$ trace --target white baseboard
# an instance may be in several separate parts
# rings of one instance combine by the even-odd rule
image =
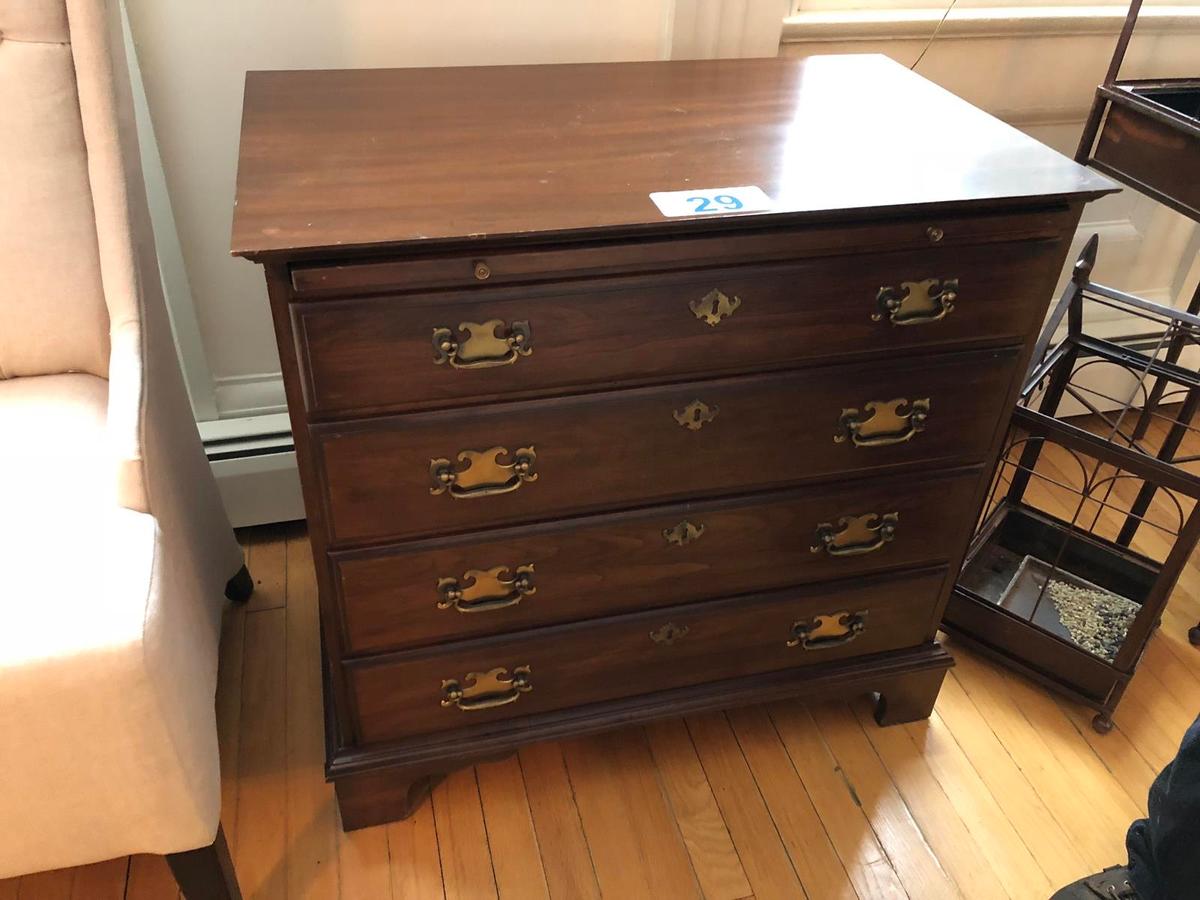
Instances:
[[[282,376],[279,371],[264,373],[219,377],[214,380],[215,403],[220,417],[226,419],[286,412],[286,401]]]
[[[225,508],[234,527],[240,527],[304,519],[305,515],[295,451],[235,458],[213,460],[211,464]]]
[[[198,427],[224,504],[232,524],[239,527],[301,519],[305,518],[300,482],[288,417],[286,413],[243,417],[200,423]]]

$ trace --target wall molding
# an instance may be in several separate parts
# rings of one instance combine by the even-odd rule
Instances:
[[[675,0],[674,12],[670,26],[670,59],[700,59],[750,57],[775,57],[778,52],[784,17],[791,6],[786,0]]]
[[[999,7],[954,9],[938,31],[939,39],[1010,38],[1118,35],[1127,11],[1123,6],[1048,6],[1044,7]],[[893,9],[882,10],[808,11],[789,16],[783,21],[781,43],[814,42],[840,42],[852,40],[927,40],[942,19],[943,9]],[[1137,34],[1200,34],[1200,6],[1146,6],[1139,17]]]
[[[146,95],[139,62],[124,2],[120,10],[126,62],[129,71],[138,144],[160,276],[174,340],[193,414],[199,422],[218,417],[213,379],[204,349],[179,236]]]
[[[286,411],[286,400],[282,375],[279,371],[273,372],[220,377],[213,380],[215,403],[221,419],[250,416],[262,416]]]

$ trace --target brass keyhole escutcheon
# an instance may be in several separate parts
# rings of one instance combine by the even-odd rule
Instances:
[[[717,289],[713,289],[701,299],[689,302],[689,307],[696,318],[711,326],[716,326],[733,314],[742,304],[741,298],[736,295],[732,297]]]
[[[697,540],[705,533],[706,527],[703,523],[698,525],[685,520],[670,528],[664,529],[662,533],[669,545],[684,546]]]
[[[489,265],[484,261],[476,261],[474,264],[473,273],[475,278],[481,281],[489,279],[491,275],[491,270]]]
[[[648,633],[650,637],[656,644],[671,645],[686,636],[691,629],[687,626],[679,626],[672,622],[670,622]]]
[[[719,407],[715,406],[711,407],[699,400],[695,400],[684,408],[673,412],[673,417],[678,424],[692,431],[698,431],[706,424],[713,421],[719,412]]]

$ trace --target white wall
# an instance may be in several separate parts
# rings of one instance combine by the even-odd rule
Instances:
[[[605,61],[664,58],[670,54],[673,0],[205,0],[193,3],[170,0],[125,0],[207,361],[215,383],[217,406],[223,416],[276,408],[283,402],[277,360],[260,267],[228,256],[244,72],[256,69],[380,67]]]
[[[1097,85],[1105,76],[1124,10],[1118,10],[1108,21],[1022,21],[1018,18],[949,23],[925,54],[916,71],[1065,154],[1073,156]],[[1197,250],[1197,226],[1190,220],[1129,190],[1093,203],[1085,209],[1076,248],[1094,231],[1102,234],[1099,260],[1094,279],[1159,302],[1185,304],[1200,272],[1192,272]],[[797,57],[834,52],[881,52],[911,66],[928,44],[928,32],[904,22],[847,23],[840,27],[798,16],[785,25],[781,55]],[[1124,78],[1194,75],[1200,55],[1200,17],[1168,22],[1142,18],[1120,75]],[[913,123],[913,132],[900,139],[953,139],[952,135],[938,133],[937,123]],[[1128,325],[1112,322],[1112,333],[1128,333]]]

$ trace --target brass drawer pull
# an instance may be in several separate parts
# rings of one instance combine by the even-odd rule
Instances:
[[[685,520],[670,528],[665,529],[661,532],[668,544],[684,546],[699,539],[704,533],[707,527],[703,524],[697,525]]]
[[[721,409],[717,406],[711,407],[699,400],[695,400],[683,409],[673,412],[673,417],[679,425],[693,431],[698,431],[706,424],[713,421]]]
[[[928,279],[917,282],[902,282],[900,287],[882,286],[877,295],[878,311],[871,316],[873,321],[880,321],[886,316],[892,325],[913,325],[939,321],[954,310],[959,284],[957,278],[947,279]]]
[[[499,566],[484,570],[467,570],[461,579],[452,577],[439,578],[436,587],[440,599],[437,604],[439,609],[454,609],[461,613],[470,613],[501,609],[519,604],[524,597],[533,595],[536,591],[534,580],[534,565],[527,564],[515,567],[512,578],[505,578],[509,570],[509,566]]]
[[[456,706],[462,711],[477,711],[499,707],[515,702],[521,695],[533,689],[530,677],[531,669],[528,665],[514,667],[512,675],[507,675],[507,669],[503,667],[495,668],[485,673],[471,672],[465,677],[466,687],[456,679],[443,680],[441,686],[443,697],[439,703],[444,707]]]
[[[856,408],[844,408],[839,419],[840,431],[833,436],[836,443],[844,442],[849,438],[855,446],[872,447],[904,443],[925,429],[930,406],[929,397],[910,401],[903,397],[887,401],[872,401],[865,403],[862,411]]]
[[[713,327],[717,326],[724,319],[732,316],[742,303],[741,298],[736,295],[732,297],[717,289],[713,289],[703,297],[689,302],[689,308],[696,318]]]
[[[431,459],[430,474],[432,485],[429,492],[433,495],[448,493],[456,499],[480,497],[506,493],[518,489],[523,483],[536,481],[539,475],[535,472],[536,456],[534,447],[520,448],[511,453],[512,463],[500,464],[499,457],[511,455],[506,447],[496,446],[485,451],[465,450],[460,452],[453,464],[448,458]]]
[[[829,556],[844,557],[863,555],[880,549],[894,538],[898,520],[898,512],[884,514],[870,513],[858,516],[845,516],[838,519],[836,525],[832,523],[822,523],[818,525],[810,550],[814,553],[825,551]]]
[[[865,630],[865,622],[868,612],[864,610],[852,614],[846,611],[825,615],[817,615],[808,621],[802,620],[794,622],[791,628],[791,638],[785,643],[789,647],[800,647],[805,650],[821,650],[845,645],[857,638]]]
[[[482,323],[462,322],[457,328],[461,339],[456,339],[454,332],[450,327],[437,327],[433,329],[432,341],[435,365],[447,364],[456,369],[475,369],[509,365],[515,362],[519,356],[530,356],[533,351],[529,321],[515,321],[508,327],[501,319],[493,319]]]
[[[658,644],[672,645],[675,641],[686,637],[690,630],[689,625],[679,626],[672,622],[668,623],[655,630],[648,633],[651,640]]]

